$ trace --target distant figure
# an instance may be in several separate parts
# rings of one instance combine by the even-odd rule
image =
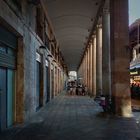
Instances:
[[[76,95],[76,87],[77,86],[73,85],[72,90],[72,94],[73,96]]]
[[[82,85],[80,83],[78,86],[78,95],[82,95]]]
[[[84,95],[88,95],[88,91],[87,86],[84,86],[85,93],[84,94]]]
[[[71,95],[72,93],[72,87],[71,82],[68,82],[67,87],[67,91],[68,95]]]

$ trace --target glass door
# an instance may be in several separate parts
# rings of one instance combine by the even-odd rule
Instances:
[[[7,72],[7,127],[9,127],[13,125],[14,119],[14,110],[15,96],[15,81],[14,83],[15,79],[15,75],[14,70],[8,69]]]
[[[14,116],[15,96],[15,78],[16,60],[16,52],[18,39],[16,35],[11,32],[1,25],[0,26],[0,64],[0,129],[3,130],[8,127],[12,125],[14,121]]]
[[[0,130],[1,130],[5,129],[7,124],[6,121],[6,87],[7,89],[6,84],[6,69],[0,67]]]

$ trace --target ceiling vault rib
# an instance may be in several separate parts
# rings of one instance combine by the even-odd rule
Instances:
[[[82,17],[86,18],[91,19],[91,17],[85,15],[81,15],[77,14],[78,15],[74,14],[69,15],[71,14],[67,15],[63,15],[51,18],[54,20],[55,20],[65,17]]]
[[[58,28],[57,31],[60,30],[73,28],[80,29],[86,29],[88,33],[88,29],[87,29],[83,27],[77,26],[66,26],[64,27]],[[56,30],[56,29],[55,28],[55,30]]]

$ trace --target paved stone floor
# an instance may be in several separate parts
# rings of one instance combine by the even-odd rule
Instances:
[[[140,99],[133,99],[131,100],[132,106],[132,107],[134,118],[139,126],[140,124]]]
[[[129,119],[125,119],[120,117],[116,117],[103,114],[101,109],[99,105],[95,102],[91,98],[82,96],[70,96],[62,95],[57,97],[49,103],[42,109],[33,117],[31,118],[30,122],[23,126],[10,129],[0,134],[0,140],[140,140],[140,129],[134,118]]]

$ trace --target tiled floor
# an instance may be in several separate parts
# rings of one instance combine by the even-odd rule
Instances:
[[[91,98],[83,96],[70,96],[62,95],[58,97],[57,97],[48,104],[42,109],[31,119],[29,124],[23,127],[15,129],[15,130],[12,129],[4,132],[0,134],[0,140],[140,140],[140,130],[134,118],[129,119],[125,119],[120,117],[115,117],[103,114],[102,110],[98,104],[94,102]]]

